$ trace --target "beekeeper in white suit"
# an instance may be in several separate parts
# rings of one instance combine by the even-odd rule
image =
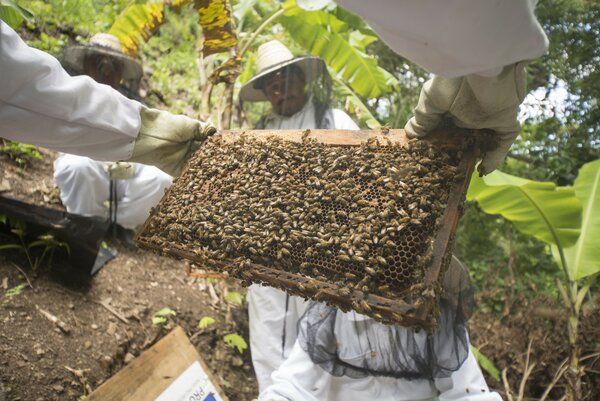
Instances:
[[[125,245],[133,246],[133,236],[135,229],[147,219],[151,208],[157,204],[172,181],[172,177],[155,167],[136,163],[120,162],[101,162],[83,156],[61,153],[54,163],[54,181],[60,191],[60,197],[68,212],[88,216],[110,218],[115,234]],[[65,50],[62,62],[65,67],[74,73],[87,75],[93,78],[96,82],[108,85],[119,91],[124,91],[123,82],[133,82],[138,83],[142,75],[142,67],[136,60],[123,53],[121,43],[116,36],[105,33],[98,33],[93,36],[87,45],[70,46]]]
[[[279,41],[273,40],[260,46],[257,51],[257,74],[246,82],[240,91],[239,97],[242,104],[249,102],[270,102],[271,112],[262,117],[255,128],[262,129],[309,129],[314,128],[337,129],[358,129],[357,125],[344,111],[330,108],[331,92],[331,80],[324,61],[318,57],[304,56],[296,57]],[[289,355],[297,337],[297,321],[304,311],[307,304],[302,298],[288,295],[284,292],[275,288],[252,285],[248,290],[250,349],[259,389],[265,389],[272,383],[271,375]]]
[[[367,400],[414,401],[502,401],[498,393],[490,391],[474,356],[471,351],[466,324],[473,303],[472,291],[465,267],[454,257],[444,279],[444,290],[440,306],[441,314],[438,328],[429,335],[426,331],[397,325],[385,325],[353,311],[342,312],[336,308],[312,301],[300,321],[298,338],[288,359],[272,375],[273,383],[259,395],[259,401],[362,401]]]
[[[0,136],[11,139],[67,153],[82,155],[98,160],[112,161],[127,160],[156,166],[170,175],[178,176],[185,161],[207,136],[215,132],[213,125],[187,117],[145,107],[138,102],[127,98],[109,86],[97,83],[88,76],[71,77],[55,58],[44,52],[28,47],[6,23],[0,20]]]
[[[518,108],[526,93],[524,67],[527,61],[541,56],[547,49],[547,39],[533,12],[536,1],[524,0],[383,0],[366,2],[361,0],[336,0],[339,4],[364,17],[387,44],[399,54],[417,63],[436,75],[423,86],[418,105],[404,128],[410,136],[419,137],[426,135],[445,118],[450,118],[459,127],[477,129],[487,128],[496,132],[497,146],[485,154],[479,169],[480,174],[487,174],[499,166],[520,130],[517,118]],[[385,326],[354,312],[345,313],[318,303],[311,303],[301,320],[299,337],[289,357],[272,376],[273,384],[261,392],[259,401],[358,401],[369,400],[418,401],[501,401],[500,396],[488,388],[470,349],[465,324],[451,312],[459,310],[443,302],[440,329],[431,336],[400,326]]]

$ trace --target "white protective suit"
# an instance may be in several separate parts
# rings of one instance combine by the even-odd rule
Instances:
[[[406,401],[503,401],[498,394],[489,390],[481,371],[471,351],[460,367],[448,377],[431,380],[427,379],[406,380],[391,377],[370,375],[362,378],[352,378],[347,376],[335,377],[313,363],[310,357],[297,341],[289,357],[272,376],[273,384],[260,394],[259,401],[361,401],[369,400]],[[369,357],[382,358],[391,351],[385,345],[388,339],[386,326],[378,323],[370,333],[362,331],[357,335],[357,322],[371,319],[352,311],[345,313],[338,310],[335,327],[335,335],[338,357],[343,361],[355,366],[361,366],[361,361]],[[424,347],[426,333],[422,331],[415,336]],[[374,333],[379,333],[377,344],[372,344]],[[371,355],[371,349],[378,349],[382,355]],[[400,347],[407,347],[403,342]]]
[[[96,161],[86,157],[67,154],[62,154],[54,161],[54,180],[60,191],[60,198],[68,212],[88,216],[96,216],[108,218],[109,209],[108,204],[110,193],[110,179],[107,169],[107,163]],[[124,228],[133,230],[145,222],[149,215],[150,209],[159,202],[165,191],[172,183],[172,177],[156,167],[132,163],[133,172],[131,178],[114,180],[117,198],[117,209],[116,222]]]
[[[496,76],[502,71],[503,67],[518,62],[537,58],[544,54],[548,46],[548,40],[534,14],[534,10],[537,0],[383,0],[366,1],[362,0],[334,0],[339,4],[364,18],[385,43],[398,54],[420,65],[431,73],[449,78],[473,74],[485,76]]]
[[[46,53],[27,46],[16,33],[4,22],[0,20],[0,136],[22,142],[29,143],[63,152],[87,156],[99,160],[127,160],[131,156],[135,139],[140,130],[141,124],[140,110],[142,106],[139,102],[129,99],[110,87],[96,82],[88,76],[71,77],[54,57]]]
[[[289,355],[297,336],[297,321],[303,313],[306,307],[306,301],[300,297],[289,296],[284,292],[275,288],[256,285],[251,285],[248,289],[248,301],[250,344],[253,364],[260,390],[266,389],[272,382],[271,377],[272,372],[278,368]],[[301,110],[289,117],[284,117],[273,114],[265,118],[265,129],[305,129],[316,128],[315,119],[315,109],[313,103],[310,99]],[[324,117],[324,126],[330,128],[355,130],[359,128],[345,112],[337,109],[328,109]]]

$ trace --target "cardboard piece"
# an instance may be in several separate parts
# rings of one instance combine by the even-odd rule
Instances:
[[[189,401],[229,401],[222,390],[181,327],[177,327],[166,336],[107,381],[85,399],[89,401]]]

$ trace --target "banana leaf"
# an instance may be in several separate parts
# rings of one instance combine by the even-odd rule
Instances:
[[[389,77],[382,68],[378,66],[376,59],[364,53],[361,48],[367,45],[371,39],[367,36],[360,37],[356,34],[350,35],[352,31],[347,23],[338,19],[332,14],[322,11],[305,11],[289,2],[284,5],[287,9],[278,20],[294,40],[313,55],[323,58],[332,69],[347,82],[354,92],[365,98],[374,98],[386,93],[392,89],[390,85]]]
[[[596,273],[600,272],[600,159],[586,164],[580,170],[573,186],[577,197],[581,202],[583,207],[582,217],[581,233],[575,245],[571,247],[564,249],[564,253],[567,264],[567,270],[572,280],[578,280]],[[553,247],[553,253],[556,259],[559,256],[557,247]]]
[[[526,234],[531,235],[549,244],[564,248],[575,244],[580,233],[581,221],[581,203],[576,197],[573,189],[569,187],[557,187],[554,183],[533,181],[510,175],[496,171],[482,178],[473,173],[466,199],[477,201],[481,209],[488,214],[499,214],[514,224],[517,229]]]

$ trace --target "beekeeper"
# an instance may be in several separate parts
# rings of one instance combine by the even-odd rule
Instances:
[[[464,266],[454,257],[445,276],[443,297],[440,303],[441,314],[438,328],[429,335],[426,331],[395,325],[385,325],[353,311],[347,312],[316,302],[311,302],[300,320],[298,339],[289,357],[272,375],[273,383],[261,392],[258,401],[354,401],[377,400],[412,401],[501,401],[501,397],[496,392],[490,391],[474,356],[471,351],[466,324],[472,305],[472,291]]]
[[[0,20],[0,136],[11,139],[63,152],[85,156],[98,160],[113,161],[126,160],[155,166],[173,176],[179,175],[185,161],[207,136],[215,132],[214,125],[187,117],[145,107],[137,101],[129,99],[107,85],[99,84],[87,76],[72,77],[63,69],[58,60],[46,53],[27,46],[17,34],[4,22]]]
[[[317,128],[340,129],[358,129],[358,127],[344,111],[331,108],[331,80],[323,60],[316,57],[306,56],[294,57],[287,47],[275,40],[261,45],[257,51],[257,74],[245,83],[239,94],[240,102],[269,102],[271,108],[270,112],[262,117],[255,128],[262,129],[306,129]],[[288,357],[297,335],[297,321],[304,311],[307,303],[301,298],[289,295],[275,288],[253,285],[248,288],[248,301],[251,357],[260,389],[264,389],[271,384],[271,374]]]
[[[119,162],[99,162],[87,157],[63,153],[54,161],[54,181],[60,191],[60,197],[68,212],[88,216],[109,217],[116,234],[126,245],[133,246],[133,236],[135,229],[147,219],[151,207],[157,204],[173,180],[170,176],[156,167],[137,163]],[[84,74],[90,76],[97,82],[110,86],[124,94],[124,82],[133,82],[136,88],[142,74],[142,67],[136,60],[123,53],[119,39],[113,35],[105,33],[98,33],[92,37],[87,45],[70,46],[65,50],[62,62],[65,69],[77,74]]]

